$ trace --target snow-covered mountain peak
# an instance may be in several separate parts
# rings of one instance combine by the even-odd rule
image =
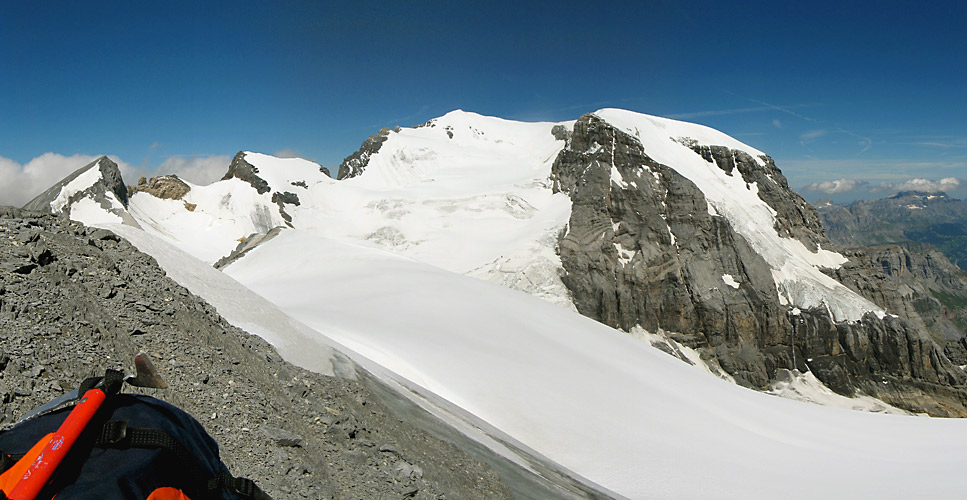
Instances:
[[[78,169],[26,204],[25,209],[48,211],[55,213],[68,213],[72,219],[96,222],[122,222],[136,224],[127,214],[125,209],[128,202],[127,191],[116,163],[106,156],[102,156],[92,162]]]
[[[311,186],[319,184],[331,184],[335,182],[324,168],[312,161],[300,158],[281,158],[265,154],[247,151],[239,153],[243,160],[256,168],[255,175],[264,180],[271,191],[282,192],[289,191],[295,188],[307,189]],[[227,178],[232,172],[226,173]]]
[[[644,145],[659,146],[655,143],[670,139],[678,143],[684,140],[691,140],[701,145],[716,146],[723,146],[735,150],[743,151],[755,158],[759,159],[764,153],[735,139],[729,135],[707,126],[625,110],[612,108],[606,108],[597,110],[594,114],[618,128],[638,138]]]
[[[418,183],[447,182],[445,187],[462,191],[469,184],[476,184],[481,189],[488,189],[491,184],[517,182],[517,178],[538,175],[546,177],[549,172],[549,162],[564,145],[550,133],[553,127],[560,124],[541,122],[537,123],[513,121],[457,110],[429,121],[422,126],[382,131],[362,145],[366,155],[353,165],[353,178],[364,179],[352,181],[372,189],[395,189]]]

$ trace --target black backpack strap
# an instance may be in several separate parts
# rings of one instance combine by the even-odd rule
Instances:
[[[185,464],[197,463],[194,455],[178,440],[166,432],[157,429],[129,427],[126,421],[113,420],[105,423],[98,438],[95,442],[95,446],[117,448],[156,448],[165,450],[172,453]]]
[[[177,439],[165,432],[157,429],[129,427],[126,421],[113,420],[104,424],[100,435],[95,442],[95,446],[115,448],[137,448],[160,449],[165,450],[175,455],[181,463],[198,477],[208,476],[198,466],[198,462],[195,456]],[[209,492],[222,488],[237,494],[248,500],[273,500],[251,480],[246,478],[236,478],[224,470],[217,476],[206,481]]]
[[[257,486],[255,482],[247,478],[236,478],[226,471],[223,470],[216,478],[209,480],[208,485],[209,492],[223,488],[229,491],[251,500],[273,500]]]
[[[78,394],[83,395],[89,390],[95,388],[99,388],[109,397],[119,394],[124,381],[124,376],[123,372],[116,370],[108,369],[103,377],[92,377],[84,380],[79,387]]]

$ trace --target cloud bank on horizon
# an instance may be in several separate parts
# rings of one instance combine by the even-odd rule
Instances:
[[[69,156],[48,152],[33,159],[22,165],[16,161],[0,156],[0,205],[22,206],[54,184],[78,169],[96,160],[99,156],[76,154]],[[227,170],[231,159],[230,155],[195,156],[187,157],[169,157],[155,169],[137,167],[113,155],[107,155],[118,165],[125,182],[134,185],[141,176],[149,176],[173,174],[194,184],[206,185],[221,178]]]
[[[935,180],[920,178],[909,178],[900,182],[882,182],[875,185],[863,180],[842,178],[835,180],[812,183],[801,189],[805,191],[819,192],[828,195],[836,195],[849,193],[857,191],[864,191],[871,194],[882,193],[886,194],[904,191],[939,192],[949,193],[967,187],[967,181],[951,177]]]

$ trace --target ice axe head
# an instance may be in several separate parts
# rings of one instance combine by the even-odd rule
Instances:
[[[135,363],[136,375],[127,375],[124,380],[133,386],[142,387],[163,389],[168,387],[165,381],[163,380],[147,354],[142,352],[135,357]]]

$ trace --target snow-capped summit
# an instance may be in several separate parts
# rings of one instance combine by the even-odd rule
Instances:
[[[24,209],[48,211],[55,213],[69,213],[73,219],[94,222],[133,222],[125,210],[128,202],[127,191],[116,163],[106,156],[102,156],[93,162],[78,169],[24,205]]]

